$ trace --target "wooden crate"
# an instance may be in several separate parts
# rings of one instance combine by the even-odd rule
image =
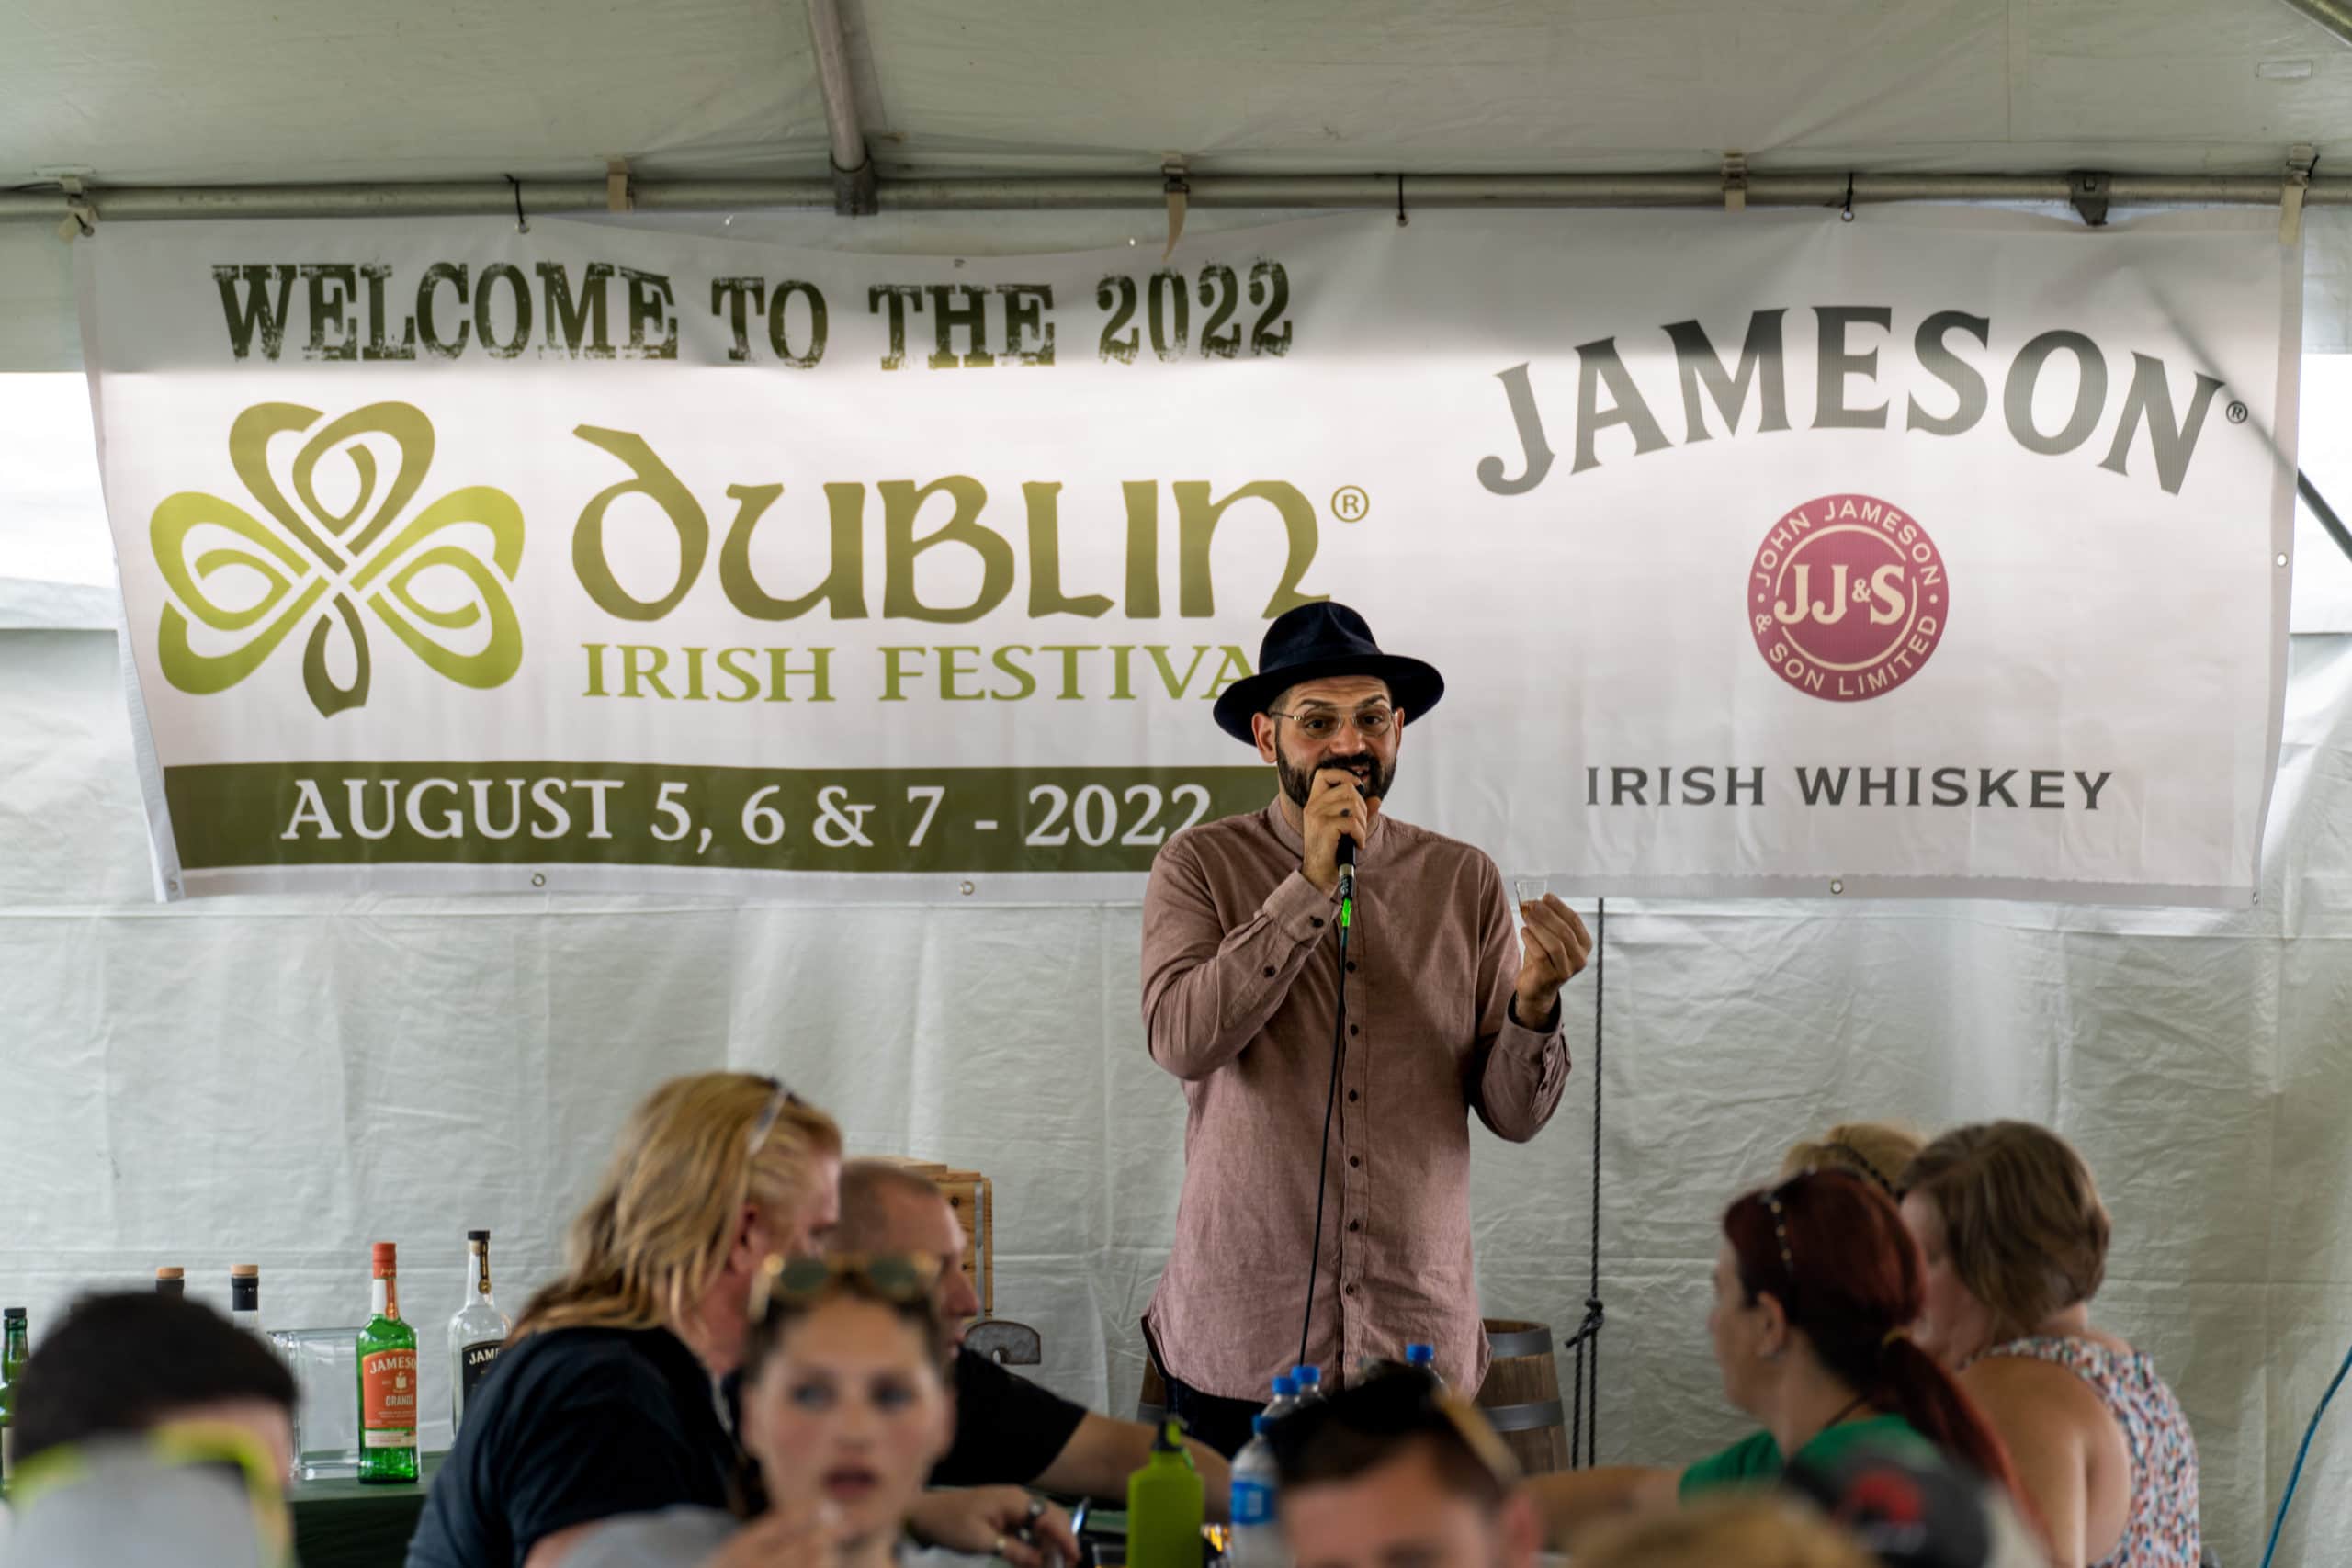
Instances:
[[[992,1183],[978,1171],[954,1169],[943,1164],[896,1156],[884,1157],[890,1162],[930,1179],[946,1200],[964,1229],[967,1246],[963,1268],[981,1303],[981,1316],[993,1316],[993,1245]]]

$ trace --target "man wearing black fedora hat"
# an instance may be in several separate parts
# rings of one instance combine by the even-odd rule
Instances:
[[[1467,1192],[1469,1115],[1512,1142],[1532,1140],[1556,1109],[1569,1069],[1557,998],[1591,952],[1584,924],[1556,896],[1521,906],[1523,950],[1495,865],[1482,852],[1384,814],[1406,728],[1424,721],[1445,690],[1431,665],[1380,650],[1362,615],[1343,605],[1317,602],[1286,612],[1266,632],[1257,673],[1227,688],[1214,707],[1218,725],[1276,769],[1276,798],[1262,811],[1193,828],[1171,838],[1154,862],[1143,919],[1143,1005],[1151,1055],[1186,1086],[1186,1170],[1172,1252],[1144,1322],[1148,1344],[1169,1387],[1169,1404],[1210,1446],[1235,1452],[1275,1377],[1294,1364],[1308,1307],[1306,1359],[1340,1382],[1368,1356],[1400,1359],[1408,1342],[1429,1342],[1448,1382],[1475,1390],[1488,1361],[1473,1269]],[[1342,840],[1359,868],[1344,974],[1335,953]],[[1347,1029],[1334,1040],[1343,983]]]

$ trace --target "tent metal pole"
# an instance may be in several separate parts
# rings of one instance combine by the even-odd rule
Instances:
[[[2352,44],[2352,6],[2336,0],[2283,0],[2283,3],[2335,36],[2341,41]]]
[[[808,18],[829,135],[835,211],[845,217],[876,213],[877,179],[860,123],[839,0],[808,0]]]
[[[2352,559],[2352,533],[2310,479],[2307,473],[2298,469],[2298,493],[2331,539],[2348,559]]]
[[[80,198],[102,220],[511,215],[515,189],[503,179],[443,183],[205,186],[90,186]],[[1721,208],[1722,175],[1704,173],[1404,175],[1404,194],[1415,209]],[[877,209],[894,211],[1163,210],[1164,179],[1152,175],[887,179],[877,182]],[[1394,209],[1399,176],[1390,175],[1223,175],[1191,174],[1190,205],[1231,209]],[[832,178],[637,180],[631,188],[639,209],[676,211],[839,210],[840,194]],[[1854,202],[2067,203],[2074,187],[2069,175],[1850,175]],[[2284,186],[2279,176],[2115,174],[2109,184],[2109,200],[2117,206],[2278,206]],[[1747,175],[1747,201],[1750,207],[1838,206],[1849,188],[1845,171]],[[607,211],[605,180],[522,181],[522,201],[534,213]],[[68,197],[60,191],[0,192],[0,220],[57,223],[68,216]],[[2312,206],[2352,205],[2352,177],[2311,179],[2303,202]]]

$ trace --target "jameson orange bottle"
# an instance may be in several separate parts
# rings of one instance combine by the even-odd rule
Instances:
[[[419,1408],[417,1338],[413,1328],[400,1319],[396,1280],[396,1247],[380,1241],[373,1245],[371,1318],[356,1341],[360,1450],[357,1480],[364,1483],[414,1483],[419,1476],[417,1420]]]

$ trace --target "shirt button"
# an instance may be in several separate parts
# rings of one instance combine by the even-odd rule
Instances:
[[[1265,977],[1271,978],[1275,976],[1277,972],[1274,967],[1270,966],[1265,968],[1264,973]]]
[[[1345,1293],[1352,1298],[1357,1292],[1357,1288],[1355,1284],[1351,1282],[1344,1286]]]
[[[1354,1102],[1358,1100],[1359,1097],[1359,1092],[1351,1088],[1349,1092],[1348,1098],[1351,1102]]]
[[[1360,1034],[1360,1027],[1354,1023],[1351,1023],[1350,1028],[1350,1032],[1351,1036]]]
[[[1310,917],[1310,923],[1313,928],[1318,930],[1322,928],[1324,924],[1323,919],[1318,917]]]
[[[1357,969],[1357,964],[1355,961],[1350,961],[1347,965],[1347,972],[1351,973],[1355,973]]]
[[[1362,1165],[1360,1156],[1351,1155],[1349,1158],[1349,1163],[1351,1168],[1358,1168]]]
[[[1351,1232],[1361,1231],[1361,1221],[1351,1219],[1349,1223],[1348,1229]]]

